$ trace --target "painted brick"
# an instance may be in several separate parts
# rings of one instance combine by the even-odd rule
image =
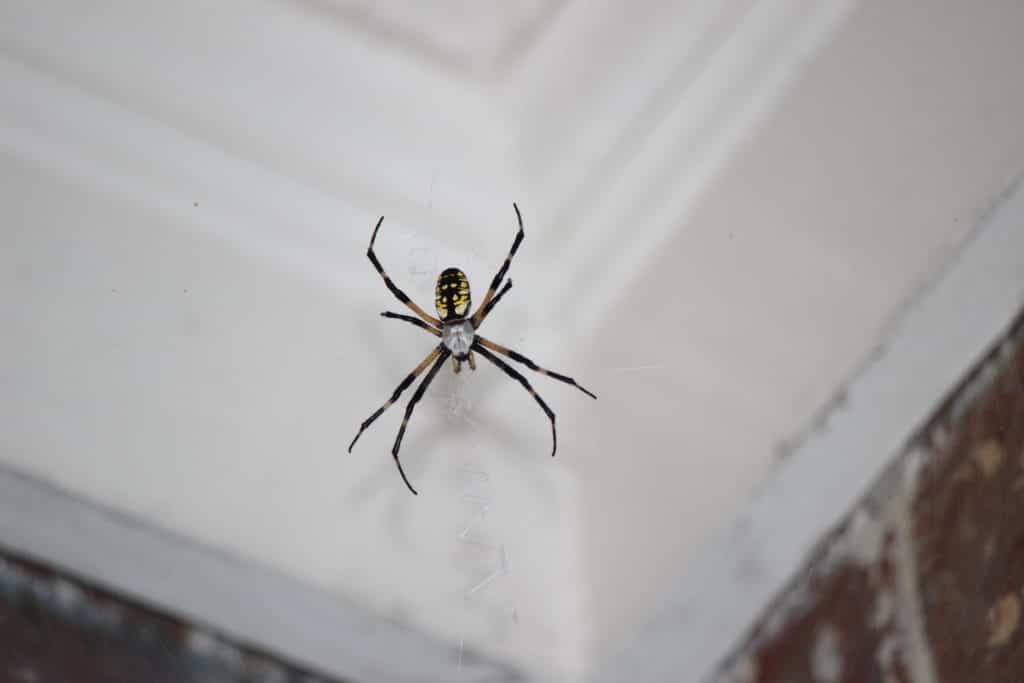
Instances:
[[[951,407],[931,432],[933,456],[923,468],[913,510],[919,584],[925,627],[940,682],[982,681],[989,683],[1024,681],[1024,630],[1021,626],[1024,591],[1024,383],[1024,347],[1020,347],[971,405],[958,411]]]
[[[720,683],[1020,683],[1024,680],[1024,420],[1024,318],[1006,339],[953,393],[851,514],[812,554],[801,575],[777,599],[719,673]]]

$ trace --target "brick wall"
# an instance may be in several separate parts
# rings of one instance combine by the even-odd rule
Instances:
[[[841,526],[814,550],[800,578],[780,597],[719,674],[721,683],[1022,683],[1024,677],[1024,505],[1024,327],[1021,323],[954,393]]]
[[[282,661],[266,653],[247,648],[199,627],[117,596],[30,561],[0,551],[0,683],[329,683],[334,679],[322,678]]]

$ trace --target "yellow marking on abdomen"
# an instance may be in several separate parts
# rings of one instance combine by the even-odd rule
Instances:
[[[457,269],[445,269],[437,279],[435,291],[435,305],[440,316],[444,320],[449,320],[456,317],[462,317],[466,315],[471,304],[470,287],[465,273]]]

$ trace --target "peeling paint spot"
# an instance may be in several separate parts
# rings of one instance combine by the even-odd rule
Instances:
[[[811,671],[816,683],[838,683],[842,675],[843,665],[839,634],[835,627],[829,624],[823,624],[817,631],[811,654]]]
[[[245,657],[237,649],[208,632],[197,628],[191,628],[187,633],[184,639],[184,643],[187,650],[200,657],[219,661],[232,668],[237,669],[242,666]]]
[[[983,547],[983,555],[982,557],[983,563],[987,565],[991,559],[994,553],[995,549],[995,539],[990,537],[985,543]]]
[[[935,425],[931,433],[930,438],[933,446],[935,450],[943,451],[947,450],[950,442],[951,436],[950,430],[948,424],[940,423]]]
[[[988,439],[977,446],[971,454],[971,458],[987,480],[991,478],[1001,467],[1005,459],[1005,452],[1001,444],[996,439]]]
[[[1021,615],[1021,599],[1016,595],[1011,593],[1006,595],[993,605],[988,612],[989,635],[988,642],[988,647],[1000,647],[1006,644],[1013,636],[1018,628]]]
[[[56,579],[53,584],[53,596],[57,603],[62,609],[70,611],[75,609],[82,600],[83,596],[82,591],[75,585],[63,579]]]
[[[867,567],[877,564],[883,550],[885,535],[885,529],[882,523],[862,508],[855,511],[851,520],[849,531],[846,535],[845,541],[849,557]]]
[[[26,666],[18,666],[8,669],[8,672],[11,676],[13,681],[16,681],[22,683],[35,683],[40,680],[38,673],[33,669]]]
[[[895,602],[890,592],[886,590],[880,590],[877,594],[873,612],[870,621],[870,626],[875,629],[881,629],[888,625],[893,619],[895,612]]]
[[[879,669],[887,675],[893,670],[902,650],[902,643],[895,635],[888,635],[882,639],[878,646],[876,653],[876,660],[879,666]]]

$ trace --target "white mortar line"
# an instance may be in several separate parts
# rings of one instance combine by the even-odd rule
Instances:
[[[913,540],[911,511],[919,479],[919,473],[924,453],[916,449],[908,453],[900,475],[900,495],[896,497],[900,502],[901,509],[893,518],[896,535],[897,570],[896,574],[897,592],[899,597],[898,612],[899,625],[907,637],[905,652],[907,667],[914,683],[937,683],[938,679],[934,667],[934,661],[923,620],[915,550]]]

